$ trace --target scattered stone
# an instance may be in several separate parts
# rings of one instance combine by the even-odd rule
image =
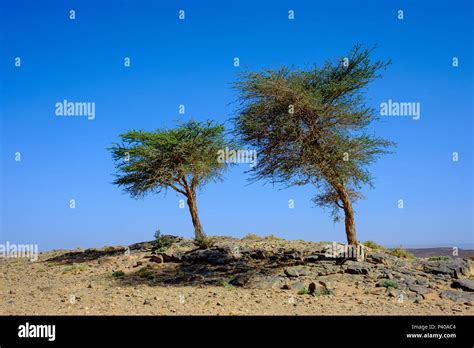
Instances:
[[[186,254],[182,256],[181,260],[186,263],[204,263],[214,265],[221,265],[229,263],[234,260],[234,257],[224,250],[220,248],[210,248],[208,249],[199,249],[192,252]]]
[[[410,284],[412,285],[408,285],[408,289],[411,291],[424,297],[424,295],[425,295],[432,292],[432,290],[428,288],[418,285]]]
[[[137,261],[137,263],[131,267],[135,268],[141,266],[143,263],[141,261]]]

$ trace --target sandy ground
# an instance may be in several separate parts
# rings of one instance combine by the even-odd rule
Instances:
[[[127,276],[136,273],[138,268],[132,267],[139,262],[148,263],[143,252],[130,255],[107,256],[99,259],[70,265],[47,262],[45,260],[62,252],[42,253],[38,261],[32,262],[25,259],[0,259],[0,315],[7,315],[262,315],[459,315],[474,315],[474,308],[469,305],[457,303],[441,298],[435,292],[418,304],[408,300],[404,301],[380,293],[381,289],[369,289],[360,284],[364,275],[345,275],[338,280],[335,295],[299,295],[293,290],[271,289],[246,289],[229,286],[212,286],[206,285],[190,286],[157,284],[152,281]],[[176,267],[171,263],[152,265],[164,269]],[[125,277],[119,278],[112,276],[113,272],[119,270],[125,272]]]

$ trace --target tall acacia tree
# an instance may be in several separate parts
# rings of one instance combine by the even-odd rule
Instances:
[[[380,155],[386,153],[391,142],[368,134],[366,128],[376,117],[375,110],[365,105],[364,90],[368,83],[380,76],[378,72],[391,62],[371,61],[370,56],[373,51],[356,44],[348,56],[335,63],[328,62],[320,68],[315,67],[306,71],[291,69],[284,67],[277,70],[268,70],[261,72],[248,72],[241,74],[235,86],[239,92],[240,107],[234,120],[237,135],[245,142],[257,149],[259,158],[258,165],[252,169],[254,180],[268,179],[275,183],[284,183],[289,186],[294,185],[314,184],[319,192],[312,200],[319,206],[332,208],[332,215],[335,221],[340,220],[340,210],[344,211],[347,240],[349,244],[357,244],[353,202],[361,197],[360,190],[364,184],[372,185],[371,177],[366,167]]]
[[[186,197],[188,206],[195,232],[195,238],[198,243],[203,243],[206,237],[199,219],[196,196],[196,191],[209,181],[220,179],[226,167],[226,163],[218,160],[218,151],[234,145],[224,138],[224,126],[208,121],[204,123],[193,121],[189,121],[173,129],[159,129],[153,132],[139,131],[132,130],[121,135],[121,143],[115,143],[110,149],[119,173],[113,183],[120,186],[134,198],[139,198],[148,193],[158,193],[164,190],[171,189]]]

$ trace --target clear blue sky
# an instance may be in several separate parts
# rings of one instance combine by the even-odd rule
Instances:
[[[192,236],[193,230],[188,210],[179,208],[179,198],[174,192],[133,200],[112,184],[114,165],[107,149],[119,134],[130,129],[151,129],[173,126],[177,120],[212,118],[223,122],[234,115],[236,92],[230,87],[241,69],[275,68],[283,64],[306,67],[343,56],[356,43],[379,46],[374,57],[394,60],[383,78],[372,84],[367,92],[367,103],[374,107],[387,100],[421,102],[421,118],[415,121],[407,117],[384,117],[370,128],[373,132],[399,143],[395,153],[384,157],[371,167],[376,189],[363,189],[367,199],[355,205],[359,240],[375,240],[389,246],[472,246],[473,242],[473,102],[473,9],[472,1],[201,1],[45,1],[2,0],[0,17],[1,207],[0,242],[37,243],[40,249],[84,247],[124,244],[151,239],[157,227],[164,233]],[[243,163],[228,172],[224,182],[209,184],[197,197],[204,230],[211,235],[243,236],[248,233],[271,234],[293,239],[345,241],[343,223],[334,224],[328,212],[312,206],[311,199],[315,192],[312,186],[284,189],[261,183],[248,185]],[[55,117],[55,103],[63,100],[96,102],[96,119]],[[131,57],[131,68],[123,67],[123,57]],[[186,20],[178,21],[179,9],[186,10]],[[178,113],[179,104],[187,106],[185,116]],[[233,57],[240,57],[240,68],[233,67]],[[459,67],[452,68],[452,57],[459,57]],[[76,20],[69,20],[68,11],[76,10]],[[452,162],[452,152],[459,152],[459,162]],[[69,209],[69,199],[76,199],[76,209]],[[295,20],[288,20],[289,9],[295,10]],[[21,68],[14,67],[15,57],[21,57]],[[404,10],[404,20],[398,20],[396,12]],[[295,200],[295,209],[288,209],[289,199]],[[404,199],[404,209],[397,208],[398,199]],[[15,152],[20,152],[23,160],[15,162]]]

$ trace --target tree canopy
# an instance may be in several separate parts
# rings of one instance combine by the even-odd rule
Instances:
[[[195,230],[196,241],[204,241],[205,235],[198,217],[196,198],[196,191],[209,181],[220,179],[226,168],[226,163],[217,160],[217,153],[224,148],[232,146],[231,142],[227,141],[224,136],[224,126],[210,121],[204,122],[188,121],[172,129],[159,129],[153,132],[132,130],[120,135],[121,143],[115,143],[110,149],[119,173],[113,183],[121,187],[133,197],[138,198],[148,193],[158,193],[164,190],[172,189],[186,197]]]
[[[314,67],[308,70],[291,69],[287,67],[259,72],[244,72],[235,86],[239,92],[240,107],[234,121],[237,135],[246,143],[257,149],[259,157],[258,165],[252,169],[253,180],[266,179],[272,182],[293,185],[314,184],[319,190],[313,201],[318,205],[332,208],[333,218],[338,221],[340,208],[344,211],[347,239],[350,244],[357,244],[353,213],[352,202],[361,197],[360,190],[364,184],[372,185],[372,179],[367,167],[380,155],[384,154],[393,143],[384,139],[371,135],[367,131],[367,127],[376,117],[376,111],[365,104],[364,90],[367,85],[376,78],[380,77],[379,71],[384,69],[391,62],[373,61],[369,58],[373,50],[356,45],[347,57],[343,57],[337,63],[327,62],[320,68]]]

